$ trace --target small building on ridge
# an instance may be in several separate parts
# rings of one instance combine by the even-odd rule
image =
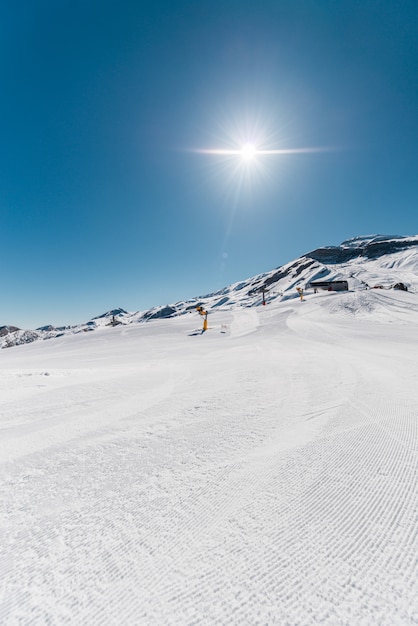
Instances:
[[[338,291],[348,291],[348,282],[345,280],[336,280],[334,281],[331,280],[327,281],[315,281],[308,283],[308,287],[312,288],[315,290]]]

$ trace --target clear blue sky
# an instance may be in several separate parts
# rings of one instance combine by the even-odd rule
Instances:
[[[0,131],[1,295],[0,322],[31,328],[44,324],[79,323],[118,305],[132,312],[214,291],[233,282],[279,266],[316,247],[335,244],[358,234],[418,234],[418,2],[414,1],[275,0],[72,0],[0,1]],[[237,147],[244,140],[270,148],[329,147],[329,152],[258,156],[256,164],[243,163],[240,157],[202,154],[192,149]]]

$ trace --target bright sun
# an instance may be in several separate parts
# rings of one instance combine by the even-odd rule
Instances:
[[[244,144],[241,150],[241,155],[244,160],[249,161],[254,159],[257,151],[255,145],[251,143],[248,143]]]

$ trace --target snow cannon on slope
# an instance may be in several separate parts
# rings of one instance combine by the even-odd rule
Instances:
[[[196,306],[196,309],[200,315],[204,318],[203,323],[203,332],[207,330],[208,326],[207,324],[207,320],[208,312],[204,310],[202,306]]]

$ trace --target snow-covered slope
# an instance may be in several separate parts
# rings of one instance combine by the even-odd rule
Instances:
[[[418,295],[412,292],[361,289],[343,293],[307,292],[305,299],[272,297],[269,306],[238,306],[245,297],[228,307],[212,307],[208,332],[202,333],[198,315],[183,315],[146,324],[118,325],[0,351],[0,496],[2,503],[0,558],[0,624],[140,625],[293,624],[408,626],[418,623],[418,402],[416,340],[418,321]],[[279,287],[290,296],[299,277],[314,275],[316,268],[291,264]],[[397,278],[410,263],[393,252],[390,270]],[[382,280],[382,261],[371,270]],[[243,288],[274,277],[272,272]],[[360,269],[367,262],[353,259]]]
[[[58,328],[47,326],[34,330],[22,330],[6,326],[0,327],[0,347],[9,347],[39,339],[49,339],[67,334],[85,333],[106,326],[111,327],[118,324],[140,323],[158,319],[175,317],[195,310],[197,305],[203,306],[205,310],[213,312],[219,308],[224,310],[229,308],[258,306],[261,302],[263,290],[267,302],[297,298],[296,287],[302,287],[305,291],[311,281],[320,280],[348,280],[350,290],[362,290],[379,285],[385,288],[390,288],[399,283],[403,283],[410,290],[414,292],[418,291],[418,235],[412,237],[372,235],[354,238],[344,242],[339,246],[324,247],[313,251],[281,267],[231,285],[217,292],[188,300],[155,307],[149,310],[130,313],[121,308],[114,309],[95,317],[85,324]]]
[[[390,288],[399,283],[405,284],[409,290],[418,291],[418,235],[413,237],[387,237],[374,235],[347,240],[339,246],[323,248],[313,251],[281,267],[231,285],[215,293],[176,303],[166,307],[157,307],[145,313],[132,314],[132,320],[140,321],[162,317],[172,317],[195,309],[196,305],[201,305],[208,311],[230,308],[258,306],[262,301],[262,292],[264,287],[266,302],[298,298],[296,287],[306,289],[311,281],[320,280],[348,280],[350,290],[362,290],[379,285]]]

